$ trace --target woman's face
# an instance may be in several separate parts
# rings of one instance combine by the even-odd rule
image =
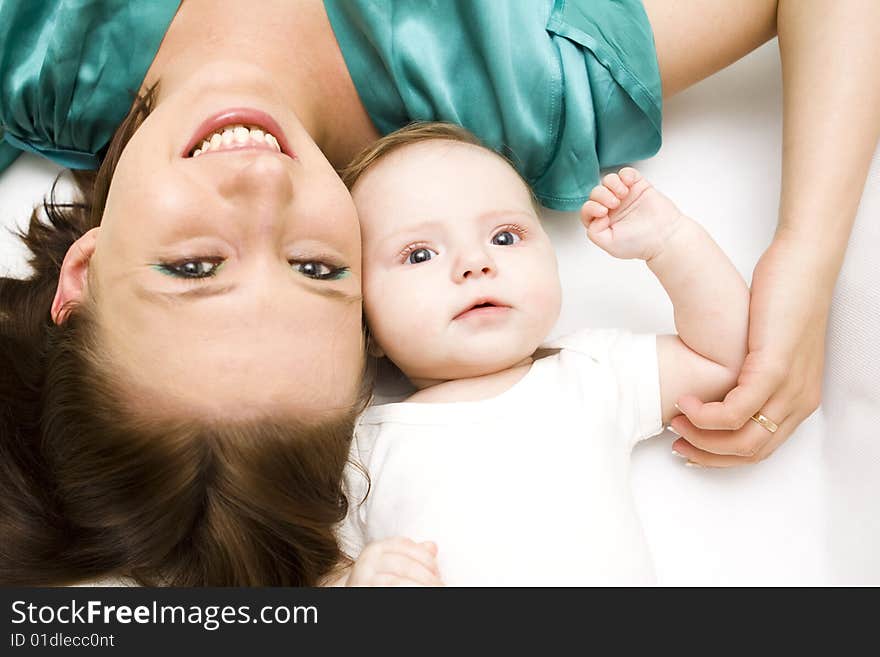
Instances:
[[[89,267],[89,278],[102,332],[101,343],[127,376],[154,401],[213,416],[248,415],[282,410],[304,415],[355,404],[363,360],[360,235],[356,212],[346,188],[298,119],[264,83],[221,71],[162,99],[124,149],[115,173]],[[232,132],[223,143],[224,126],[244,123],[275,135],[285,153],[257,133]],[[208,151],[192,158],[191,144],[199,145],[216,133],[222,135]]]

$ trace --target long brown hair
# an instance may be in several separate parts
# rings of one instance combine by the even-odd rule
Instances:
[[[57,327],[49,315],[64,255],[74,241],[100,222],[113,173],[125,145],[151,110],[154,88],[139,98],[113,137],[98,172],[73,172],[79,198],[71,202],[58,202],[55,187],[41,208],[35,208],[21,237],[30,251],[31,276],[25,279],[0,277],[0,585],[66,584],[113,574],[147,585],[315,585],[342,560],[334,530],[347,511],[342,476],[359,407],[341,410],[333,420],[307,424],[290,417],[266,417],[235,423],[183,417],[153,416],[135,412],[124,392],[130,388],[101,350],[94,310],[88,300],[73,309],[67,321]]]

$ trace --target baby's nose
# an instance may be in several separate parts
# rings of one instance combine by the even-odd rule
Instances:
[[[462,278],[466,279],[472,277],[476,275],[489,275],[493,271],[492,268],[487,265],[477,269],[478,268],[470,269],[466,269],[462,274]]]
[[[460,282],[485,276],[494,276],[496,272],[496,266],[490,254],[483,250],[476,250],[469,253],[465,254],[458,260],[456,270],[456,278]]]

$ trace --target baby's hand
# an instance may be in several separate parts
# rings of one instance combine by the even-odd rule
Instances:
[[[434,543],[428,542],[417,543],[409,539],[396,537],[370,543],[365,547],[351,569],[346,582],[346,586],[443,586],[436,561],[437,547]]]
[[[668,239],[674,232],[682,216],[680,212],[670,200],[658,191],[635,169],[627,167],[614,174],[605,175],[601,184],[592,189],[589,200],[581,208],[581,218],[592,241],[613,256],[624,259],[635,258],[649,260],[661,253]]]

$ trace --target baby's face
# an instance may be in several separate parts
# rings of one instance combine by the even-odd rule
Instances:
[[[512,168],[496,155],[472,145],[446,140],[434,140],[406,146],[380,160],[354,185],[353,196],[360,218],[363,244],[363,292],[366,317],[376,344],[417,385],[482,375],[506,369],[531,355],[551,330],[560,312],[561,292],[555,253],[532,205],[529,192]]]

